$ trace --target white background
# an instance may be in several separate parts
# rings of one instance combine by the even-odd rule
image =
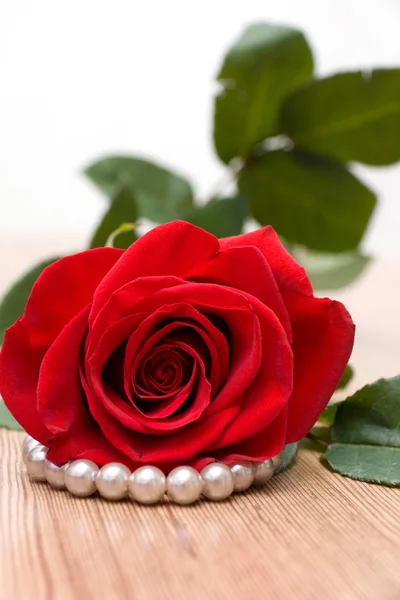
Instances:
[[[133,153],[156,159],[192,179],[200,197],[205,197],[221,175],[222,168],[212,152],[211,126],[213,79],[225,50],[247,23],[261,20],[296,26],[305,32],[315,52],[318,72],[322,74],[359,67],[400,65],[400,4],[399,0],[206,0],[195,2],[187,0],[72,0],[0,0],[0,239],[3,248],[11,238],[69,240],[83,245],[105,205],[105,201],[80,173],[83,166],[106,153]],[[388,169],[359,169],[359,173],[379,195],[379,206],[366,240],[366,249],[380,256],[400,258],[400,168],[396,166]],[[2,255],[0,264],[8,258]]]

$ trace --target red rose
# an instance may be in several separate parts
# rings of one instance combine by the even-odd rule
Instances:
[[[189,464],[199,469],[212,460],[227,461],[239,458],[261,461],[278,454],[286,443],[297,441],[308,432],[333,393],[351,353],[355,328],[345,308],[339,302],[315,298],[304,270],[289,256],[271,227],[236,237],[220,240],[201,229],[182,221],[156,227],[125,251],[111,248],[93,249],[59,260],[44,271],[34,286],[23,316],[7,331],[0,357],[0,390],[9,409],[29,434],[50,448],[48,458],[58,464],[77,458],[88,458],[100,465],[115,460],[134,468],[142,464],[154,464],[166,470],[177,464]]]

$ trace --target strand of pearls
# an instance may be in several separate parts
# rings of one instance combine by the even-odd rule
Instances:
[[[29,477],[35,481],[47,481],[54,489],[66,489],[76,497],[89,497],[97,491],[104,499],[115,501],[128,497],[138,503],[150,505],[161,501],[166,493],[172,502],[182,505],[190,504],[196,502],[202,494],[205,498],[215,501],[226,500],[233,492],[243,492],[253,485],[263,485],[272,477],[280,462],[279,456],[260,463],[254,463],[247,461],[237,461],[230,466],[217,462],[211,463],[202,469],[200,473],[190,466],[180,466],[172,470],[166,477],[161,470],[153,466],[142,466],[132,473],[125,465],[118,463],[110,463],[100,468],[92,461],[83,458],[59,467],[48,461],[46,457],[48,449],[30,436],[25,437],[22,448],[23,458]]]

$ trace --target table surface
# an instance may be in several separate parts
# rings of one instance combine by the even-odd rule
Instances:
[[[400,491],[353,481],[331,473],[320,463],[315,451],[302,449],[292,469],[274,478],[266,487],[233,497],[224,503],[203,502],[189,507],[180,507],[167,503],[154,507],[142,507],[128,501],[112,504],[95,497],[81,501],[63,492],[51,491],[45,484],[31,484],[24,475],[20,457],[21,433],[0,430],[0,599],[73,600],[106,598],[110,600],[206,599],[215,600],[270,599],[279,600],[398,600],[400,596]],[[332,295],[345,301],[358,327],[356,343],[352,363],[357,372],[352,389],[380,377],[398,374],[399,362],[400,310],[400,270],[397,264],[375,263],[356,286]],[[11,270],[9,265],[0,276],[0,290],[7,284]],[[20,263],[22,269],[31,256],[24,256]]]
[[[31,484],[24,475],[20,457],[21,433],[1,431],[0,436],[0,474],[1,488],[0,599],[7,600],[35,598],[39,600],[100,599],[114,600],[199,599],[234,600],[241,599],[308,600],[318,597],[328,600],[398,600],[400,596],[400,491],[349,480],[332,474],[319,463],[317,454],[303,449],[294,467],[271,481],[269,485],[222,503],[202,502],[197,505],[182,507],[167,503],[154,507],[143,507],[127,501],[113,504],[97,498],[77,499],[64,492],[50,491],[46,484]]]

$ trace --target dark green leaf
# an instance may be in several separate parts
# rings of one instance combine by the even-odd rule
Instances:
[[[215,199],[200,207],[186,217],[186,220],[208,231],[217,237],[222,238],[237,235],[241,233],[246,215],[247,209],[245,200],[240,196],[228,197],[230,198]]]
[[[112,156],[101,159],[85,169],[85,174],[110,198],[114,197],[122,186],[127,187],[137,202],[139,215],[144,216],[158,223],[174,220],[182,217],[182,212],[190,210],[193,206],[193,195],[191,187],[187,180],[149,161],[137,158],[124,156]]]
[[[321,289],[326,290],[339,289],[348,286],[356,280],[370,262],[370,258],[358,252],[349,252],[332,254],[328,253],[322,253],[310,251],[302,253],[296,254],[296,258],[305,268],[315,290]]]
[[[390,446],[400,448],[400,376],[387,379],[382,379],[364,387],[339,405],[332,431],[332,439],[337,442],[353,444],[370,444],[382,446]]]
[[[15,419],[3,402],[0,398],[0,428],[5,428],[13,430],[24,430]]]
[[[27,272],[7,291],[0,304],[0,345],[4,337],[5,330],[13,324],[22,314],[34,283],[44,269],[60,258],[58,257],[53,257],[37,265]]]
[[[400,448],[384,447],[363,445],[335,444],[328,448],[323,456],[328,462],[332,469],[345,476],[358,480],[374,483],[378,483],[390,486],[400,486]]]
[[[278,474],[291,466],[295,459],[299,448],[299,443],[292,443],[286,445],[280,456],[281,460],[280,466],[276,469],[275,473]]]
[[[342,252],[353,249],[359,244],[371,216],[376,200],[374,194],[342,166],[330,160],[307,154],[280,150],[267,153],[244,168],[239,177],[239,189],[250,204],[251,213],[258,222],[264,225],[270,224],[289,242],[301,244],[313,249],[331,252]]]
[[[300,444],[300,448],[310,450],[314,452],[318,452],[319,456],[321,452],[325,448],[325,444],[321,444],[318,440],[313,437],[309,437],[311,436],[309,434],[308,436],[302,439],[299,444]]]
[[[333,403],[335,404],[330,405],[323,411],[318,420],[324,423],[333,424],[336,414],[338,406],[338,403]]]
[[[292,95],[284,105],[281,117],[282,130],[288,134],[298,146],[328,155],[345,162],[354,161],[375,165],[386,165],[400,160],[400,69],[380,69],[367,72],[354,72],[338,74],[321,80],[315,80]]]
[[[233,157],[246,157],[254,144],[261,142],[267,137],[279,133],[279,108],[284,98],[297,87],[311,78],[313,70],[312,54],[307,42],[302,33],[290,28],[260,23],[248,27],[240,38],[228,52],[218,78],[223,90],[216,99],[214,125],[214,140],[217,153],[223,162],[228,163]]]
[[[349,365],[347,365],[338,384],[337,389],[344,389],[348,384],[354,376],[354,372],[353,368]]]
[[[109,208],[103,217],[91,241],[90,248],[101,247],[105,245],[110,235],[124,222],[135,222],[137,218],[137,207],[133,196],[129,189],[123,186],[116,194],[112,200]],[[119,234],[115,240],[114,245],[116,247],[124,249],[128,247],[135,241],[136,236],[133,230]]]
[[[312,440],[321,446],[325,447],[331,441],[330,434],[330,428],[328,425],[324,425],[316,424],[311,430],[308,435],[308,439]],[[319,420],[322,421],[321,417]]]

